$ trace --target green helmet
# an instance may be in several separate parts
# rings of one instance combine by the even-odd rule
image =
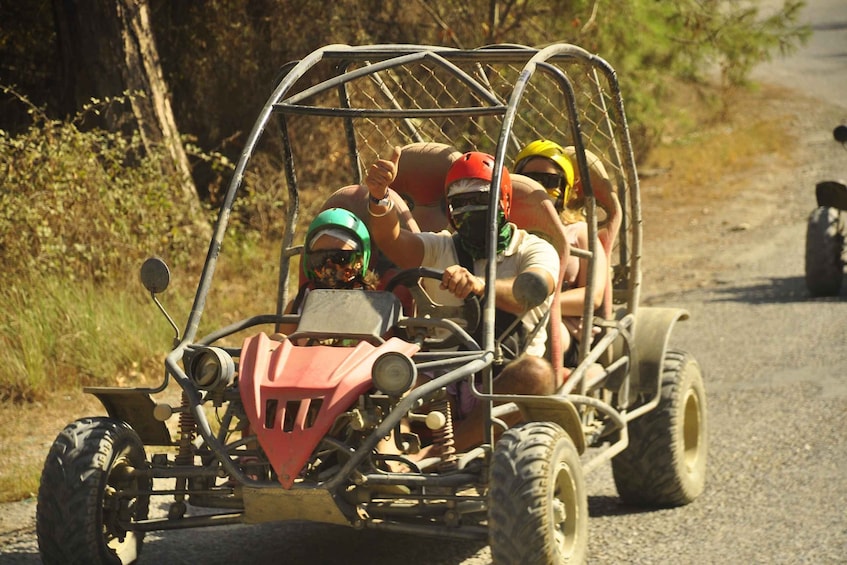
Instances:
[[[371,244],[369,232],[365,224],[354,213],[342,208],[330,208],[318,214],[309,225],[306,236],[303,257],[304,272],[311,281],[317,277],[314,269],[310,267],[309,255],[313,239],[325,232],[331,232],[335,230],[339,230],[350,237],[357,245],[362,257],[362,275],[369,264],[371,253]]]

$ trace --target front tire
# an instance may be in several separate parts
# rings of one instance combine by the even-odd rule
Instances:
[[[569,435],[558,425],[548,422],[532,422],[505,431],[495,447],[491,470],[489,498],[489,542],[494,563],[518,565],[528,563],[572,564],[584,562],[587,550],[588,518],[587,498],[584,477],[579,455]]]
[[[700,495],[704,488],[708,447],[706,398],[701,369],[693,357],[682,351],[668,350],[664,359],[659,403],[657,407],[629,424],[629,446],[612,459],[613,476],[620,497],[627,503],[641,506],[670,507],[688,504]]]
[[[147,519],[149,502],[152,479],[133,474],[134,469],[144,469],[147,464],[143,444],[133,429],[124,422],[108,418],[85,418],[69,424],[56,438],[45,461],[38,494],[36,525],[40,553],[43,563],[125,564],[136,562],[145,533],[126,530],[129,523]],[[134,492],[124,497],[126,491]]]
[[[842,259],[844,240],[839,228],[839,210],[835,208],[820,206],[810,214],[807,226],[805,258],[805,276],[807,288],[812,296],[834,296],[839,294],[842,283],[844,265]]]

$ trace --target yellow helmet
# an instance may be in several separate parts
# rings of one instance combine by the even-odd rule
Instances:
[[[564,204],[568,201],[569,193],[573,187],[575,174],[573,167],[562,146],[555,142],[543,139],[538,139],[530,143],[523,147],[516,157],[513,169],[517,173],[522,173],[523,168],[530,159],[538,157],[543,157],[552,161],[556,166],[562,170],[566,182]],[[546,187],[551,197],[555,200],[559,200],[561,187]]]

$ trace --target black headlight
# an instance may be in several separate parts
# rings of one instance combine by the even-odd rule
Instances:
[[[390,396],[400,397],[411,388],[415,381],[417,374],[416,366],[409,357],[397,352],[388,352],[377,358],[372,368],[372,378],[375,388]]]

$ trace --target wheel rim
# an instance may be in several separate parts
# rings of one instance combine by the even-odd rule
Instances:
[[[551,507],[553,534],[563,556],[569,556],[573,554],[578,545],[577,535],[579,530],[578,525],[580,520],[577,487],[573,478],[570,468],[567,464],[560,462],[555,469],[554,489],[552,496]]]
[[[686,468],[690,473],[696,470],[698,461],[700,456],[701,438],[701,416],[699,399],[695,391],[691,390],[686,396],[684,410],[683,435],[683,455]]]
[[[126,490],[137,490],[141,489],[141,483],[134,478],[134,468],[128,454],[124,452],[119,455],[110,467],[104,492],[102,522],[103,540],[108,548],[116,554],[122,563],[129,563],[137,560],[137,534],[126,529],[126,525],[138,518],[139,506],[139,500],[136,495],[130,498],[120,494]]]

